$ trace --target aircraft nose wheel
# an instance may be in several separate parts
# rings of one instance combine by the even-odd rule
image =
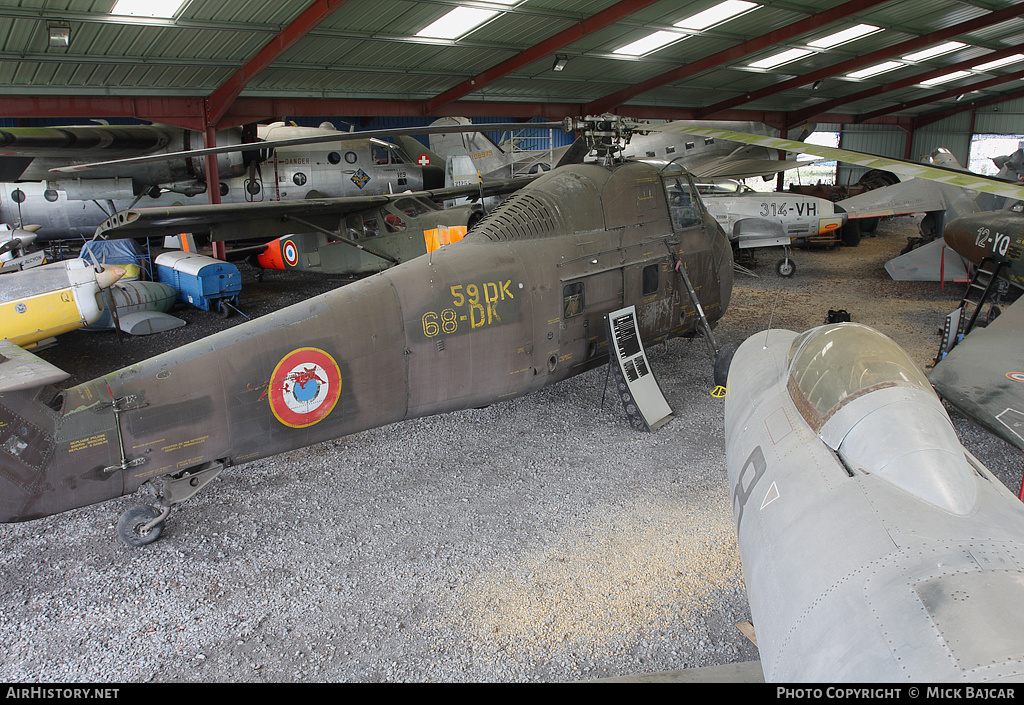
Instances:
[[[147,545],[157,540],[161,533],[167,513],[158,512],[155,508],[147,505],[137,505],[123,512],[117,523],[117,531],[120,538],[128,545],[134,547],[139,547]]]
[[[777,263],[776,268],[778,275],[785,278],[792,277],[796,270],[795,263],[787,257],[782,259]]]

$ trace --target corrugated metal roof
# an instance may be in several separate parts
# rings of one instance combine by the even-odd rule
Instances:
[[[984,81],[991,83],[972,96],[971,102],[1012,98],[1024,88],[1019,80],[998,82],[1024,71],[1024,61],[925,90],[913,84],[914,76],[971,62],[982,63],[990,53],[1019,45],[1024,38],[1024,0],[894,0],[872,5],[866,0],[842,15],[842,0],[757,0],[757,9],[641,57],[615,56],[616,49],[656,31],[682,32],[672,24],[714,5],[716,0],[524,0],[511,8],[467,0],[468,5],[502,11],[488,23],[454,42],[416,38],[414,33],[458,5],[455,0],[347,0],[292,42],[292,25],[314,4],[309,0],[191,0],[175,19],[129,18],[109,15],[114,0],[0,0],[0,91],[11,105],[38,105],[30,96],[170,96],[206,98],[268,47],[284,46],[274,59],[243,76],[242,98],[304,97],[324,101],[361,101],[350,114],[369,112],[378,101],[406,101],[389,112],[407,114],[450,113],[491,114],[486,101],[503,100],[511,118],[531,114],[546,103],[616,110],[627,114],[690,117],[703,108],[721,113],[702,117],[755,117],[762,111],[803,117],[817,105],[828,105],[825,115],[846,120],[892,108],[886,119],[910,119],[957,107],[956,96]],[[973,21],[980,26],[950,36],[970,46],[859,82],[846,77],[849,64],[888,52],[888,59],[899,59],[908,41]],[[808,48],[808,42],[860,22],[882,27],[880,32],[771,70],[750,70],[749,63],[787,48]],[[71,26],[70,46],[49,47],[47,24]],[[472,78],[481,83],[455,95],[455,102],[426,105]],[[619,7],[626,10],[608,26],[593,28],[599,13]],[[566,38],[531,57],[522,54],[564,32]],[[1005,21],[986,25],[983,18],[1012,7]],[[569,57],[565,71],[550,70],[556,53]],[[324,112],[339,113],[339,104],[324,102]],[[798,85],[799,76],[824,76]],[[859,95],[875,87],[876,96]]]

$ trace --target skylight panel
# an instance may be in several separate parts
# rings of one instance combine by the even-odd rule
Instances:
[[[890,71],[905,66],[901,62],[895,61],[888,61],[863,69],[847,74],[847,77],[858,79],[866,78]]]
[[[669,31],[658,31],[613,51],[614,54],[633,56],[638,56],[646,54],[666,46],[671,43],[687,38],[688,35]]]
[[[961,78],[972,75],[970,71],[962,71],[956,71],[934,78],[925,80],[920,82],[920,85],[929,87]]]
[[[867,24],[859,24],[855,26],[813,41],[808,43],[809,46],[821,49],[825,49],[834,47],[874,33],[882,29],[879,27]]]
[[[903,57],[903,60],[912,62],[921,61],[954,51],[968,45],[964,43],[955,41],[950,41],[925,50],[920,51]]]
[[[172,19],[189,0],[117,0],[110,14]]]
[[[427,38],[453,40],[462,37],[500,13],[501,11],[467,7],[457,7],[418,32],[414,36]],[[488,0],[494,4],[507,5],[517,4],[521,0]]]
[[[771,69],[804,57],[813,53],[811,50],[794,48],[796,49],[790,49],[758,61],[748,65],[754,68]]]
[[[726,0],[717,5],[673,24],[677,27],[693,30],[702,30],[742,14],[753,8],[759,7],[756,3],[743,0]]]
[[[992,61],[972,67],[972,70],[982,72],[1024,60],[1024,54],[1019,53],[1005,57],[1001,59]]]

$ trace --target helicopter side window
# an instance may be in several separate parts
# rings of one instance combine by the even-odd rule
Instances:
[[[382,209],[381,214],[383,218],[387,232],[392,233],[400,232],[406,229],[405,221],[402,218],[395,214]]]
[[[388,164],[388,156],[389,150],[384,146],[375,144],[371,144],[371,151],[373,163],[376,165],[384,165]]]
[[[644,267],[642,271],[642,295],[645,297],[656,293],[660,287],[660,283],[659,279],[660,273],[660,268],[658,264],[653,264]]]
[[[424,202],[411,198],[405,198],[396,201],[394,207],[399,211],[409,217],[414,218],[432,211]]]
[[[687,228],[700,225],[701,221],[698,206],[695,202],[688,185],[683,183],[680,179],[676,178],[665,182],[672,220],[676,229]]]
[[[574,282],[563,286],[563,319],[567,319],[582,314],[585,307],[585,288],[583,282]]]

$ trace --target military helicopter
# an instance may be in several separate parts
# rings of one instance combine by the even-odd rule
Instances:
[[[605,363],[610,358],[607,315],[632,304],[640,339],[645,345],[677,336],[705,336],[713,350],[712,326],[726,311],[731,297],[733,264],[729,239],[704,207],[689,175],[679,166],[618,160],[625,127],[618,117],[573,120],[570,128],[586,132],[599,162],[560,166],[538,177],[492,211],[463,240],[338,289],[69,389],[40,388],[0,392],[0,522],[26,521],[132,493],[147,483],[155,489],[159,506],[137,505],[120,516],[118,533],[131,546],[156,540],[172,508],[194,495],[227,467],[401,420],[481,406],[534,391]]]

